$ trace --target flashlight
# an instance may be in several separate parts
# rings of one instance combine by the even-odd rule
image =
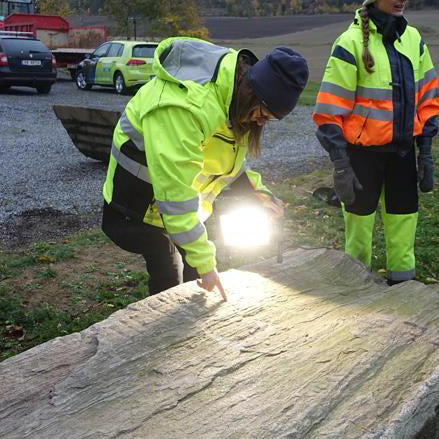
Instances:
[[[261,208],[253,206],[240,207],[226,214],[220,215],[220,224],[222,232],[223,241],[226,246],[241,248],[248,248],[267,245],[270,241],[271,235],[271,227],[267,212]]]
[[[277,248],[277,262],[282,264],[283,260],[282,234],[283,228],[283,218],[272,219],[269,215],[267,209],[262,206],[260,202],[244,203],[235,199],[234,203],[228,203],[238,207],[234,208],[223,209],[223,213],[219,216],[222,239],[225,248],[254,249],[258,247],[266,246],[275,240]],[[257,191],[269,196],[273,199],[274,197],[269,191]]]

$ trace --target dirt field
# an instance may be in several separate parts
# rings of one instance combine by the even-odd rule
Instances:
[[[335,23],[345,22],[351,19],[351,14],[334,14],[330,15],[301,15],[278,17],[259,17],[251,18],[229,17],[206,17],[205,22],[211,38],[215,40],[220,39],[225,39],[230,40],[248,38],[264,38],[294,33],[311,29],[315,29]]]
[[[252,18],[236,17],[203,17],[204,24],[209,30],[210,37],[213,39],[232,39],[255,38],[261,38],[301,31],[313,28],[317,28],[328,24],[346,21],[350,18],[350,14],[333,14],[331,15],[301,15],[277,17],[256,17]],[[106,25],[110,35],[114,35],[116,31],[116,26],[113,20],[104,16],[87,16],[83,17],[73,16],[68,19],[72,26],[91,25]],[[137,23],[137,35],[148,35],[148,27],[141,23]]]
[[[320,24],[320,27],[287,34],[283,35],[271,36],[263,38],[229,39],[214,40],[216,43],[231,47],[238,48],[246,47],[254,51],[258,56],[262,56],[275,46],[284,45],[292,47],[301,53],[307,58],[311,75],[310,79],[317,82],[321,81],[323,71],[329,55],[332,44],[338,35],[344,31],[352,20],[352,16],[348,15],[344,15],[344,21],[340,22],[334,22],[326,21],[327,25]],[[417,27],[430,49],[437,70],[439,70],[439,28],[437,24],[439,21],[439,10],[430,10],[428,11],[412,11],[407,13],[406,17],[411,25]],[[330,14],[330,16],[318,16],[323,18],[338,17]],[[307,24],[312,25],[312,20]]]
[[[246,47],[253,50],[259,57],[263,56],[271,49],[276,46],[283,45],[294,47],[307,58],[311,72],[311,80],[320,82],[322,75],[333,41],[349,24],[353,18],[353,14],[334,14],[330,15],[302,15],[282,17],[261,17],[251,18],[229,17],[205,17],[204,19],[213,41],[226,46],[236,48]],[[418,28],[431,50],[435,63],[439,68],[439,9],[434,10],[408,11],[406,17],[410,23]],[[114,31],[114,23],[106,17],[73,17],[69,19],[72,25],[85,25],[104,24],[108,25],[110,36]],[[137,30],[137,35],[145,35],[148,31],[139,23]],[[138,37],[138,39],[148,39],[148,37]]]

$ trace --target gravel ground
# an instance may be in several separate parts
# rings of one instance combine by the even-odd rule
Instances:
[[[118,96],[112,90],[98,87],[86,92],[79,91],[73,83],[68,81],[58,81],[49,95],[38,95],[33,89],[13,88],[0,94],[0,242],[2,246],[15,247],[24,245],[36,239],[49,239],[66,233],[99,224],[102,201],[101,190],[106,170],[103,164],[87,158],[78,151],[52,110],[52,104],[91,106],[122,111],[130,96]],[[298,107],[289,117],[279,122],[270,122],[265,132],[261,157],[251,162],[252,167],[261,171],[266,181],[278,181],[289,175],[308,172],[317,167],[327,166],[327,158],[315,138],[311,117],[312,107]]]

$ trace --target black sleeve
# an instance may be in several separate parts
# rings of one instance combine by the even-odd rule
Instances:
[[[245,172],[240,175],[238,179],[233,182],[228,188],[227,196],[237,197],[241,198],[254,197],[255,192],[255,188],[251,184],[248,178]]]
[[[429,146],[432,144],[432,138],[437,135],[438,131],[438,125],[436,116],[434,116],[427,120],[425,124],[422,134],[419,136],[417,136],[417,145],[420,146],[426,145]]]
[[[328,152],[330,157],[332,161],[346,156],[346,152],[347,144],[342,129],[338,125],[334,124],[327,124],[319,126],[316,135],[322,147]]]

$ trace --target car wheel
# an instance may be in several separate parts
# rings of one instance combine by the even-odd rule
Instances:
[[[114,86],[117,94],[121,95],[126,94],[127,90],[127,88],[125,84],[124,79],[121,73],[119,72],[117,73],[116,74],[114,80]]]
[[[51,88],[51,84],[41,84],[36,86],[37,92],[40,94],[48,94],[50,92]]]
[[[90,90],[92,86],[92,85],[87,83],[86,78],[83,71],[79,70],[76,75],[76,84],[79,90]]]

